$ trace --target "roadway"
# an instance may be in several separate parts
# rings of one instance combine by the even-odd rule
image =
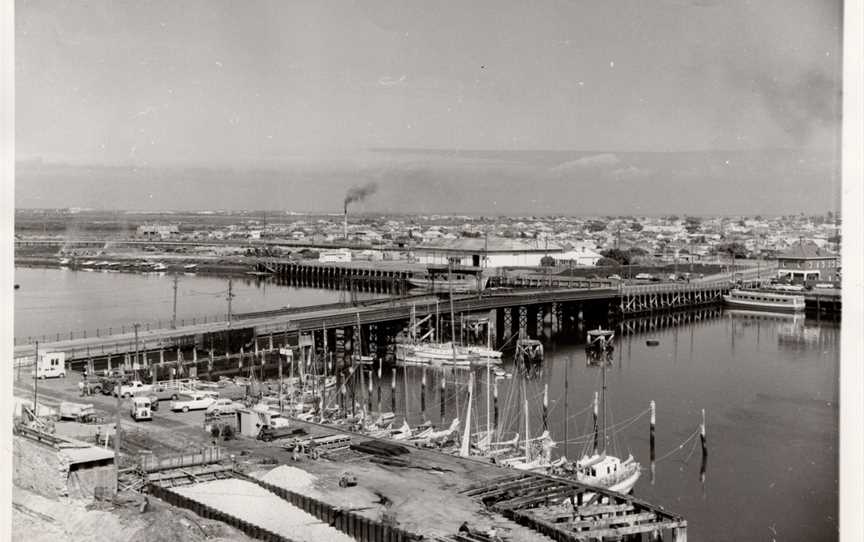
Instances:
[[[412,296],[407,298],[368,302],[360,306],[331,305],[272,311],[242,315],[231,322],[223,321],[201,323],[170,329],[139,330],[137,334],[137,350],[146,351],[176,348],[178,344],[192,344],[199,335],[241,329],[250,329],[258,335],[305,332],[327,328],[354,326],[359,321],[362,325],[408,319],[413,306],[419,316],[435,312],[435,296]],[[512,292],[454,297],[453,312],[473,312],[505,307],[579,301],[610,300],[619,295],[619,290],[612,288],[568,289],[545,290],[535,289]],[[136,335],[134,331],[109,336],[80,338],[40,343],[40,352],[54,351],[65,352],[68,360],[126,354],[136,351]],[[15,363],[32,363],[35,350],[33,345],[21,345],[14,348]],[[440,312],[450,311],[446,301],[438,304]]]

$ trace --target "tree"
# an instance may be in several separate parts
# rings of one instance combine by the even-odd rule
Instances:
[[[603,231],[605,231],[608,225],[604,222],[595,220],[588,223],[587,226],[588,231],[593,233]]]
[[[701,226],[701,219],[697,217],[689,217],[689,216],[685,218],[685,222],[684,226],[686,231],[691,234],[695,233],[700,230]]]
[[[596,262],[595,267],[620,267],[620,262],[611,258],[603,257]]]
[[[727,254],[730,256],[737,258],[743,258],[747,256],[747,249],[742,243],[738,242],[732,242],[730,243],[722,243],[717,246],[717,252],[723,254]]]
[[[641,223],[637,222],[630,223],[630,227],[631,231],[638,232],[643,231],[644,227]]]
[[[550,267],[555,266],[555,259],[552,257],[547,255],[540,259],[540,265],[543,267]]]
[[[604,251],[600,254],[606,258],[616,261],[619,265],[629,265],[631,258],[629,253],[625,251],[615,248]]]

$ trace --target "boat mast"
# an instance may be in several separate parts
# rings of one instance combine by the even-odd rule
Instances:
[[[568,430],[569,420],[568,397],[568,386],[569,368],[569,364],[565,364],[565,373],[564,388],[565,392],[564,397],[564,409],[565,413],[564,418],[564,455],[565,459],[568,455]]]
[[[607,412],[606,391],[607,387],[606,382],[606,364],[605,360],[601,360],[602,372],[602,389],[601,394],[603,417],[602,423],[603,445],[603,455],[606,456],[607,444],[607,434],[606,430],[607,420]]]
[[[525,386],[525,381],[522,380],[523,403],[524,425],[525,430],[524,453],[525,451],[526,462],[530,461],[529,440],[529,426],[528,405],[528,401],[527,394]]]
[[[457,355],[456,354],[455,331],[455,318],[453,305],[452,274],[452,259],[448,258],[448,286],[451,328],[451,338],[452,356],[454,365],[455,367]]]
[[[474,377],[473,369],[469,374],[469,395],[467,407],[465,431],[463,435],[460,452],[460,456],[464,457],[468,457],[469,453],[471,422],[471,413],[473,401]]]
[[[491,443],[492,433],[491,401],[490,392],[490,388],[491,372],[490,361],[491,360],[487,359],[486,364],[486,402],[487,424],[487,428],[486,433]]]

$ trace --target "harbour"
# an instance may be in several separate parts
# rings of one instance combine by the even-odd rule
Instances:
[[[645,467],[649,466],[648,423],[644,415],[651,401],[656,401],[658,458],[671,451],[698,427],[701,408],[707,411],[711,453],[704,484],[700,481],[698,454],[693,458],[691,446],[657,463],[654,480],[645,471],[633,494],[652,502],[675,502],[674,510],[688,519],[691,539],[700,539],[707,532],[729,531],[729,540],[739,539],[756,530],[768,528],[760,523],[718,523],[712,507],[721,506],[747,486],[753,500],[771,500],[783,472],[805,470],[822,480],[814,497],[824,511],[831,507],[836,480],[835,451],[824,446],[824,435],[836,427],[836,359],[832,354],[840,337],[836,322],[797,315],[776,315],[727,310],[718,304],[698,310],[666,311],[611,322],[606,312],[583,314],[583,320],[559,329],[547,323],[530,329],[543,342],[545,355],[540,369],[524,380],[530,402],[529,413],[531,427],[542,427],[541,403],[544,385],[549,389],[549,430],[558,442],[553,457],[579,455],[585,443],[585,414],[598,387],[599,369],[586,363],[585,345],[591,328],[615,329],[615,347],[607,374],[615,419],[625,420],[642,413],[640,420],[626,431],[626,446]],[[388,363],[380,379],[374,366],[367,374],[369,387],[357,385],[350,389],[347,402],[372,403],[372,409],[389,410],[415,427],[427,421],[441,427],[463,414],[468,400],[468,370],[430,367],[391,367]],[[502,434],[519,431],[522,421],[520,369],[510,353],[503,360],[502,369],[514,377],[497,381]],[[783,518],[823,517],[802,502],[799,515],[774,514],[773,529],[810,529],[815,540],[823,526],[804,520],[789,526]],[[475,424],[485,425],[484,367],[474,369],[477,378]],[[821,457],[812,464],[790,463],[795,456],[782,452],[789,430],[800,436],[794,442],[802,457]],[[261,377],[276,379],[276,358],[269,358]],[[564,422],[564,382],[571,413],[583,413]],[[250,348],[242,369],[234,374],[248,374],[254,359]],[[741,467],[735,458],[746,453],[758,466]],[[201,352],[198,377],[205,376],[207,352]],[[165,367],[173,367],[174,350],[165,349]],[[758,451],[748,445],[751,434],[760,434]],[[150,351],[151,363],[159,365],[158,353]],[[193,358],[187,347],[183,355],[186,365]],[[268,340],[261,337],[260,350],[266,350]],[[659,346],[647,346],[649,338],[659,342]],[[267,285],[270,295],[277,288],[290,288]],[[821,383],[813,389],[805,383],[815,381]],[[233,351],[235,368],[240,348]],[[446,302],[440,303],[440,312],[448,310]],[[797,491],[788,485],[776,490]],[[316,346],[324,347],[319,332]],[[366,392],[370,387],[373,391],[368,402]],[[213,306],[226,303],[218,298]],[[267,309],[266,304],[249,308]],[[348,322],[357,315],[352,310]]]

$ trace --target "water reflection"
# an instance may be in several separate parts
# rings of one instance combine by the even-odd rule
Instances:
[[[775,313],[752,311],[728,310],[725,314],[732,324],[732,337],[739,336],[745,329],[755,328],[758,343],[764,335],[776,338],[778,347],[781,351],[798,353],[808,350],[819,351],[837,346],[839,326],[834,322],[818,321],[806,318],[804,313]]]

